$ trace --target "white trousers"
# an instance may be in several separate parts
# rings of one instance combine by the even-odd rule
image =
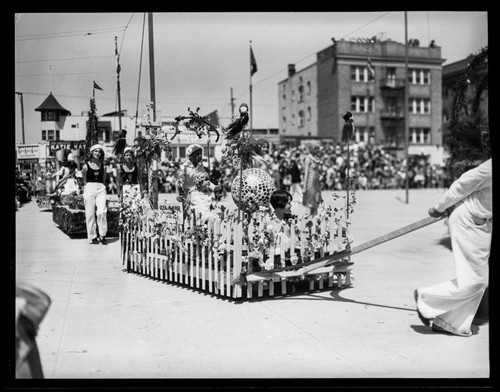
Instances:
[[[84,200],[87,232],[88,239],[91,240],[97,237],[96,224],[97,224],[100,236],[103,237],[107,234],[107,218],[106,195],[106,189],[105,185],[101,183],[87,182],[84,188],[83,196]]]
[[[451,214],[449,220],[449,227],[456,272],[456,278],[452,280],[431,286],[418,289],[419,296],[417,306],[424,317],[434,319],[434,324],[456,335],[471,336],[471,325],[479,306],[485,290],[488,286],[489,272],[488,263],[491,245],[492,219],[484,222],[470,214],[464,204],[460,204]]]

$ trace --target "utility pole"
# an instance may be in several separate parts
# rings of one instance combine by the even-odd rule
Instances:
[[[24,112],[23,97],[23,93],[17,92],[16,93],[20,99],[21,111],[21,115],[22,133],[22,144],[25,144],[25,136],[24,117]]]
[[[408,69],[408,58],[409,54],[408,39],[407,11],[404,12],[405,20],[405,95],[404,99],[405,127],[405,144],[406,166],[405,184],[406,198],[406,204],[410,203],[409,202],[409,121],[408,98],[409,94]]]

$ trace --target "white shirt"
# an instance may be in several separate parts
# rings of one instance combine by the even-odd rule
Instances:
[[[196,179],[201,176],[209,176],[205,168],[201,163],[195,168],[193,164],[190,160],[186,160],[180,167],[178,177],[178,185],[184,188],[184,190],[186,193],[191,190],[196,188]],[[210,188],[212,189],[216,186],[210,183]]]
[[[462,201],[470,213],[475,216],[488,219],[492,218],[492,162],[490,158],[478,166],[462,174],[458,179],[454,181],[435,206],[436,211],[443,212],[448,208],[457,203]]]

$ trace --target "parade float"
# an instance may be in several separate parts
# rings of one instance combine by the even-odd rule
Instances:
[[[299,282],[305,283],[309,290],[337,287],[346,287],[352,285],[351,274],[350,248],[353,241],[348,217],[355,203],[353,181],[348,181],[345,195],[334,195],[330,203],[323,203],[316,216],[291,216],[286,223],[291,228],[289,241],[281,243],[282,226],[269,224],[265,216],[270,213],[269,198],[275,189],[273,181],[267,171],[252,166],[252,158],[258,149],[250,131],[246,129],[245,117],[248,113],[243,103],[238,117],[225,129],[211,125],[206,118],[189,109],[189,116],[177,116],[174,135],[169,139],[161,122],[147,121],[141,124],[145,131],[140,140],[134,144],[135,156],[150,168],[156,165],[162,151],[171,151],[170,142],[180,131],[179,123],[183,122],[184,130],[195,131],[199,138],[221,135],[227,139],[223,158],[239,170],[231,185],[231,196],[237,208],[233,210],[216,202],[212,204],[214,219],[206,220],[195,210],[185,211],[190,206],[166,203],[155,206],[157,199],[152,193],[152,180],[151,169],[147,188],[135,188],[124,193],[120,211],[121,243],[121,259],[126,271],[168,283],[185,285],[199,291],[236,299],[290,294]],[[352,126],[349,118],[345,126]]]
[[[65,233],[71,237],[86,236],[87,232],[84,201],[83,196],[83,182],[81,177],[76,174],[79,168],[80,155],[83,149],[83,158],[88,158],[89,147],[94,144],[97,144],[97,118],[95,104],[95,93],[90,102],[89,119],[87,123],[87,134],[84,148],[78,149],[72,151],[73,158],[70,163],[64,149],[56,151],[56,158],[59,162],[67,164],[74,163],[74,167],[75,172],[71,171],[58,182],[52,190],[48,185],[47,190],[51,192],[37,197],[37,203],[40,208],[51,208],[54,223]],[[117,236],[119,229],[120,206],[118,200],[106,200],[107,208],[107,212],[108,236]],[[74,185],[71,192],[64,192],[66,181],[74,181]],[[46,180],[52,179],[52,176],[48,176]]]

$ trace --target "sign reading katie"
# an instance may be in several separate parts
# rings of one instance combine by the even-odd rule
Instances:
[[[49,152],[52,156],[53,155],[55,151],[62,150],[80,149],[84,150],[86,146],[86,142],[85,140],[75,141],[70,141],[59,140],[55,141],[50,141]]]

